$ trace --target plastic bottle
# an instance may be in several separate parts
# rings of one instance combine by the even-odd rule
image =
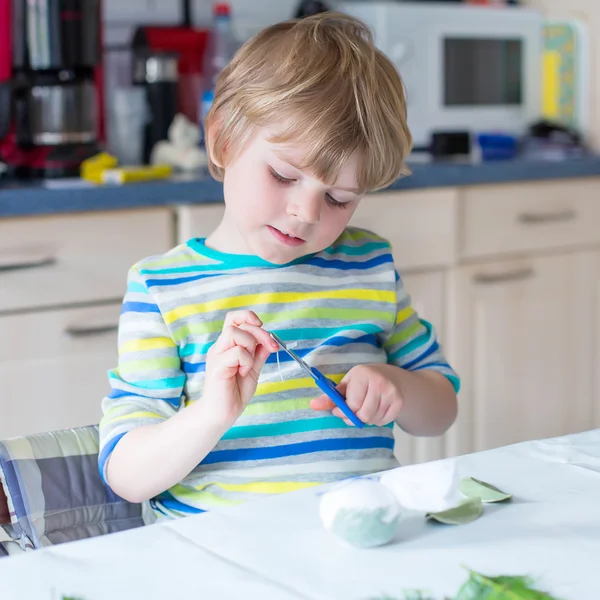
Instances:
[[[203,77],[204,81],[200,113],[201,123],[203,127],[206,115],[213,102],[217,77],[231,59],[236,49],[236,41],[232,32],[231,9],[229,3],[216,3],[213,8],[213,24],[211,29],[204,59]]]

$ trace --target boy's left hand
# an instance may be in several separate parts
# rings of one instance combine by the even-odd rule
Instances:
[[[399,368],[392,365],[382,364],[354,366],[345,376],[337,387],[340,392],[345,398],[349,407],[363,423],[372,425],[383,426],[396,420],[403,406],[403,399],[400,391],[390,377],[391,369]],[[334,415],[343,419],[349,425],[353,425],[336,406],[333,401],[323,394],[312,400],[309,406],[315,410],[332,411]]]

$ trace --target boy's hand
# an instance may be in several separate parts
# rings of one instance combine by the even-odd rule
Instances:
[[[390,376],[390,369],[398,369],[394,365],[374,364],[372,365],[360,365],[353,368],[347,373],[337,388],[345,398],[350,409],[366,424],[384,426],[396,420],[403,406],[403,400],[399,389],[393,382]],[[311,401],[310,406],[315,410],[332,411],[334,415],[343,419],[349,425],[353,425],[326,395],[321,395]]]
[[[228,427],[234,423],[255,393],[260,373],[268,357],[279,346],[262,327],[262,322],[254,312],[246,310],[227,314],[222,332],[207,354],[204,393],[201,402],[218,423]]]

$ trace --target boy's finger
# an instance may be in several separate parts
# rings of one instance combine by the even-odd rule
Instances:
[[[254,361],[254,357],[248,353],[246,349],[240,346],[235,346],[221,355],[220,360],[220,367],[230,370],[229,369],[237,367],[242,372],[248,372],[253,367]]]
[[[378,411],[380,404],[380,396],[370,387],[369,387],[360,407],[356,412],[356,416],[364,423],[372,423]]]
[[[271,353],[271,350],[262,345],[258,345],[256,350],[253,369],[257,375],[259,375],[267,360]]]
[[[341,419],[345,422],[346,425],[351,426],[353,427],[354,425],[345,415],[339,408],[335,408],[332,412],[333,415]]]
[[[213,354],[221,354],[236,346],[244,347],[251,355],[253,355],[258,344],[256,338],[250,333],[238,327],[233,326],[229,326],[224,329],[219,337],[213,345],[211,349]]]
[[[317,397],[311,400],[310,404],[310,408],[314,410],[325,411],[332,410],[336,405],[330,398],[323,394],[323,395]]]
[[[258,326],[258,327],[262,326],[262,322],[258,316],[254,312],[250,310],[243,310],[241,311],[235,311],[231,312],[226,315],[224,323],[224,327],[229,326],[239,326],[246,323],[251,325]]]
[[[271,352],[279,349],[279,345],[277,343],[270,335],[266,330],[259,326],[244,323],[239,326],[239,328],[251,334],[256,340],[260,344],[261,344]]]

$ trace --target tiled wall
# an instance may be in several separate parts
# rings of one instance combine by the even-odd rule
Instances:
[[[181,5],[180,0],[103,0],[105,53],[104,58],[108,150],[119,154],[119,142],[123,137],[119,119],[115,114],[117,98],[116,88],[131,87],[131,54],[128,49],[134,27],[140,24],[176,24],[182,22]],[[247,39],[262,28],[273,23],[293,17],[300,0],[229,0],[232,10],[234,32],[239,41]],[[211,24],[213,0],[193,0],[192,13],[195,24],[202,26]]]
[[[587,72],[590,83],[589,89],[590,123],[590,139],[595,148],[600,148],[600,44],[598,36],[600,32],[600,0],[523,0],[523,3],[542,10],[550,17],[563,18],[579,18],[588,24],[590,37],[590,61]],[[179,0],[103,0],[105,19],[105,42],[110,47],[121,46],[128,43],[133,25],[141,22],[152,23],[178,22],[181,18]],[[274,22],[280,21],[292,16],[300,0],[230,0],[236,34],[239,39],[246,39],[262,27]],[[197,24],[210,23],[212,0],[194,0],[193,13]],[[115,73],[112,79],[118,81],[130,76],[126,68],[119,68],[119,61],[113,56],[114,64],[109,64]]]
[[[104,0],[103,5],[105,25],[105,40],[108,45],[127,43],[133,25],[141,22],[150,23],[178,23],[181,19],[181,2],[177,0]],[[241,39],[245,39],[263,26],[292,17],[300,0],[230,0],[236,33]],[[213,2],[209,0],[194,0],[192,7],[194,19],[197,24],[210,23]]]
[[[180,0],[103,0],[104,26],[104,62],[106,77],[107,116],[109,123],[109,145],[111,137],[111,124],[114,120],[111,107],[115,89],[119,87],[129,87],[131,83],[131,55],[128,49],[135,26],[141,24],[176,24],[182,22],[181,5]],[[229,0],[232,10],[234,32],[239,41],[246,40],[266,25],[293,17],[300,0]],[[209,25],[212,17],[213,0],[193,0],[192,11],[195,25]]]

